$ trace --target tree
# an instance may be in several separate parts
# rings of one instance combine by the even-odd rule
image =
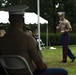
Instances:
[[[76,0],[40,0],[40,16],[41,16],[47,20],[48,20],[49,30],[49,32],[54,32],[55,34],[56,30],[55,28],[58,21],[57,12],[60,11],[64,11],[66,14],[66,18],[70,21],[72,25],[76,23],[76,18],[75,20],[76,12]],[[26,11],[33,12],[37,13],[37,0],[31,0],[33,1],[29,0],[0,0],[0,9],[4,7],[7,7],[11,5],[24,4],[28,5],[29,7],[30,8]],[[58,4],[59,4],[59,7],[58,8],[54,7]]]

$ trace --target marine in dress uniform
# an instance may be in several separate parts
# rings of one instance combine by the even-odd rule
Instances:
[[[75,57],[71,51],[68,46],[70,39],[69,31],[70,33],[72,30],[72,28],[70,22],[66,19],[65,18],[65,12],[58,12],[59,17],[60,19],[59,24],[56,28],[58,29],[61,34],[61,40],[62,46],[63,56],[63,60],[60,62],[65,63],[67,62],[67,56],[69,56],[69,57],[72,61],[73,63],[75,59]]]
[[[9,31],[5,34],[0,42],[0,54],[3,55],[20,55],[24,57],[24,59],[25,57],[34,75],[39,75],[43,74],[42,75],[46,74],[47,75],[47,74],[52,75],[68,75],[68,73],[65,69],[61,68],[52,68],[54,69],[50,68],[47,68],[47,66],[43,60],[41,55],[37,47],[36,41],[33,37],[29,35],[24,33],[23,30],[24,18],[23,13],[24,15],[24,9],[25,11],[28,7],[24,5],[15,5],[17,6],[13,6],[6,8],[6,11],[9,11],[9,15],[10,27]],[[27,70],[26,73],[23,69],[21,70],[8,70],[10,74],[11,75],[28,75],[28,74]]]

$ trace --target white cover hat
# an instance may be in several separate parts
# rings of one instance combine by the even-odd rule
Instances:
[[[61,16],[65,14],[65,12],[58,12],[58,15]]]

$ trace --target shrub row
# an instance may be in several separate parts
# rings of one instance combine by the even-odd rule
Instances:
[[[48,45],[51,46],[57,45],[61,45],[60,36],[60,34],[58,33],[49,33],[48,36]],[[72,45],[76,44],[76,33],[71,33],[70,36],[70,43],[68,44]],[[46,37],[46,33],[41,33],[41,38],[42,40],[45,44],[45,46],[47,41]]]

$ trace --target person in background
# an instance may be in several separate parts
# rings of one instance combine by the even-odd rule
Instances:
[[[32,35],[36,40],[37,42],[38,36],[38,29],[36,25],[35,27],[32,31]]]
[[[0,26],[0,37],[3,37],[6,33],[6,32],[3,27],[4,26]]]
[[[30,27],[24,27],[24,33],[32,36],[32,30],[31,32]]]
[[[69,34],[72,30],[72,28],[70,22],[66,19],[65,18],[65,12],[58,12],[58,14],[60,21],[58,22],[60,22],[58,26],[55,28],[60,32],[61,36],[61,40],[62,46],[63,58],[61,62],[59,63],[66,63],[67,61],[67,56],[69,56],[69,57],[72,61],[70,62],[74,62],[75,58],[76,58],[69,48],[68,45],[70,41],[70,35]]]
[[[31,69],[33,74],[36,75],[68,75],[68,73],[65,69],[61,68],[47,68],[47,66],[44,60],[43,60],[41,55],[37,47],[35,39],[31,36],[28,35],[23,32],[24,16],[24,12],[26,8],[27,10],[27,6],[23,5],[18,5],[16,6],[11,6],[5,9],[7,10],[5,11],[9,11],[9,19],[11,28],[10,29],[4,36],[0,42],[0,54],[3,55],[20,55],[24,57],[27,61]],[[8,70],[9,74],[10,73],[9,75],[28,75],[27,70],[25,73],[25,70],[21,69],[23,70],[14,70],[16,71],[12,70],[13,71]]]

